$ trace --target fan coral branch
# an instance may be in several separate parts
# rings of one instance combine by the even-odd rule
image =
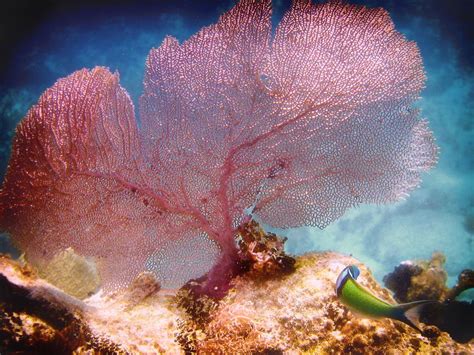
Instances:
[[[416,45],[398,34],[386,11],[333,2],[315,6],[309,1],[295,1],[271,37],[271,1],[242,0],[214,25],[204,28],[182,44],[168,36],[159,48],[152,49],[147,59],[143,93],[139,105],[142,127],[137,127],[130,98],[118,82],[118,76],[101,67],[75,72],[46,91],[18,127],[9,168],[0,195],[0,227],[11,234],[30,260],[40,265],[56,253],[70,246],[83,255],[95,257],[106,287],[126,285],[144,269],[157,270],[167,268],[186,280],[215,266],[209,274],[210,286],[228,281],[238,253],[234,238],[245,209],[255,204],[254,211],[264,223],[283,228],[303,225],[324,226],[341,216],[347,208],[360,203],[384,203],[400,199],[419,183],[421,172],[429,169],[436,162],[437,148],[426,123],[412,107],[425,83],[422,62]]]

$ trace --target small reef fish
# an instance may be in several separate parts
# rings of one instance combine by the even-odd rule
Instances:
[[[418,325],[420,312],[424,305],[431,303],[436,303],[436,301],[428,300],[417,301],[403,304],[392,305],[380,299],[372,294],[366,289],[356,282],[356,280],[360,273],[359,267],[353,265],[345,267],[338,277],[336,283],[336,293],[341,302],[347,306],[356,313],[362,314],[371,318],[389,318],[403,322],[422,333]]]

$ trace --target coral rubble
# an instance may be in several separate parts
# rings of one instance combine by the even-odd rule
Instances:
[[[184,288],[177,293],[164,290],[148,275],[142,275],[130,287],[109,295],[99,293],[83,301],[71,297],[40,279],[32,272],[6,258],[0,260],[0,302],[1,308],[0,351],[25,351],[42,348],[57,352],[82,352],[165,353],[169,354],[190,353],[306,353],[443,353],[474,353],[474,343],[458,344],[435,326],[424,326],[422,335],[400,322],[388,319],[372,320],[355,316],[337,300],[333,284],[339,272],[348,264],[355,264],[361,268],[361,284],[379,297],[393,302],[389,292],[377,284],[368,269],[352,257],[328,252],[309,254],[297,258],[294,271],[271,278],[255,277],[255,272],[249,272],[234,279],[229,294],[219,301],[205,297],[196,299]]]

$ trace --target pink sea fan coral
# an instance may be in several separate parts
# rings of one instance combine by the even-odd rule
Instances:
[[[262,221],[276,227],[311,225],[323,227],[343,214],[346,209],[363,202],[381,203],[399,200],[419,183],[420,173],[435,164],[437,149],[426,123],[412,106],[424,84],[422,62],[416,45],[398,34],[386,11],[332,2],[316,6],[307,1],[295,1],[271,37],[271,1],[243,0],[220,18],[217,24],[205,28],[182,44],[168,36],[159,48],[152,49],[147,60],[143,94],[140,100],[141,127],[137,128],[132,102],[118,82],[118,76],[101,67],[78,71],[59,81],[44,93],[17,128],[10,165],[0,194],[0,227],[11,234],[32,262],[40,264],[59,250],[69,247],[96,259],[106,286],[128,283],[175,240],[188,258],[205,257],[216,254],[199,249],[219,246],[221,258],[209,275],[210,280],[225,277],[237,255],[234,234],[245,209],[256,201],[255,212]],[[210,238],[214,243],[191,243],[189,249],[183,241]],[[184,269],[184,260],[177,256],[167,260]]]

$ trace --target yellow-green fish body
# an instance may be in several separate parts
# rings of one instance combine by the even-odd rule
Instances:
[[[401,321],[421,332],[418,326],[419,320],[419,313],[423,305],[435,302],[427,300],[413,302],[404,304],[392,305],[375,296],[359,284],[356,280],[360,273],[359,269],[354,265],[350,265],[341,272],[336,282],[336,293],[341,302],[356,312],[374,318],[380,318],[385,317]]]

